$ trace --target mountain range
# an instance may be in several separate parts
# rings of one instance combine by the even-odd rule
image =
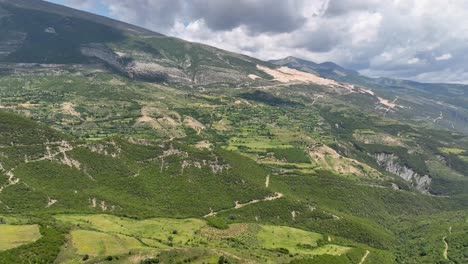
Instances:
[[[463,263],[467,262],[468,219],[468,86],[456,84],[434,84],[384,78],[370,78],[331,62],[316,63],[292,57],[267,61],[164,35],[122,22],[39,0],[0,0],[0,208],[0,263],[360,263]]]

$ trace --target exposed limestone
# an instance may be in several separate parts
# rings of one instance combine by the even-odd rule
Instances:
[[[367,165],[356,160],[344,157],[337,152],[333,149],[325,145],[320,144],[309,147],[308,152],[310,157],[321,166],[325,169],[332,170],[344,175],[350,175],[348,174],[359,175],[365,175],[365,176],[378,178],[382,176],[380,173]]]
[[[93,145],[89,148],[91,152],[98,153],[103,155],[108,156],[115,158],[119,157],[122,151],[122,150],[117,144],[115,141],[111,141],[107,143],[102,143]]]
[[[92,198],[89,199],[90,203],[90,207],[92,208],[96,208],[97,206],[97,199],[95,198],[90,199]]]
[[[146,62],[136,61],[127,66],[126,70],[134,76],[139,76],[139,77],[151,80],[169,81],[173,82],[190,83],[191,81],[190,77],[181,70],[174,67],[166,67],[158,63],[154,62]]]
[[[174,155],[178,155],[184,157],[188,157],[188,153],[175,148],[171,145],[170,148],[162,152],[164,153],[158,157],[161,158],[163,158]]]
[[[103,211],[107,211],[108,208],[105,201],[101,201],[99,207],[100,205],[101,210]]]
[[[66,102],[61,105],[61,107],[64,114],[65,112],[65,114],[77,117],[81,117],[81,114],[75,110],[73,103],[70,102]]]
[[[195,167],[195,168],[202,169],[202,167],[209,167],[214,174],[222,173],[222,172],[227,170],[231,168],[229,164],[219,164],[218,161],[209,161],[203,160],[202,162],[198,161],[187,160],[183,160],[181,163],[181,168],[182,172],[180,173],[183,173],[186,168]]]
[[[200,141],[195,144],[195,147],[199,149],[210,149],[212,148],[212,144],[208,141],[204,140],[205,141]]]
[[[320,85],[333,86],[341,86],[336,81],[328,79],[322,78],[318,76],[311,73],[304,72],[286,67],[281,67],[277,69],[272,69],[263,66],[257,65],[258,69],[263,71],[271,76],[276,80],[283,83],[297,82],[310,83],[315,83]]]
[[[292,211],[291,212],[292,220],[295,221],[297,216],[297,215],[300,213],[294,210]]]
[[[61,159],[60,160],[61,163],[68,166],[72,168],[80,169],[81,167],[81,166],[80,162],[72,158],[67,156],[66,152],[63,152],[63,158]]]
[[[107,204],[107,202],[103,200],[99,201],[97,198],[93,197],[94,198],[89,198],[89,202],[90,206],[88,207],[92,208],[99,209],[103,212],[110,211],[114,211],[116,208],[116,206]]]
[[[202,130],[206,129],[206,127],[204,125],[194,118],[190,116],[185,116],[183,121],[184,125],[185,125],[192,128],[192,129],[196,130],[198,134],[200,134]]]
[[[109,48],[106,46],[102,44],[88,44],[86,45],[82,45],[81,49],[81,53],[86,56],[90,57],[94,57],[99,59],[103,61],[115,69],[127,75],[128,75],[127,71],[124,66],[121,62],[121,58]]]
[[[248,77],[253,80],[259,79],[260,77],[256,75],[252,74],[249,74]]]
[[[55,199],[51,199],[49,196],[48,201],[46,207],[46,208],[50,208],[50,207],[58,202],[59,201]]]
[[[12,171],[12,170],[9,171],[4,174],[8,177],[8,181],[9,185],[15,185],[19,183],[20,179],[16,178]]]
[[[398,157],[393,154],[381,153],[373,155],[379,165],[383,167],[386,171],[396,175],[400,177],[406,181],[412,184],[416,189],[425,194],[429,194],[430,186],[432,179],[429,175],[421,175],[417,173],[412,169],[398,163]]]

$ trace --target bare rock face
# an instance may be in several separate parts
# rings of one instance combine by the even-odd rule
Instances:
[[[86,45],[82,45],[81,49],[81,53],[86,56],[89,57],[94,57],[99,59],[108,64],[108,65],[122,73],[127,73],[127,72],[124,66],[121,61],[120,56],[119,56],[109,48],[102,44],[88,44]]]
[[[374,156],[378,164],[383,167],[386,171],[396,175],[400,177],[406,181],[412,184],[416,189],[425,194],[429,194],[430,185],[432,180],[431,176],[425,175],[421,175],[417,173],[412,169],[402,165],[398,163],[398,157],[393,154],[379,153]]]
[[[166,81],[180,83],[190,83],[191,81],[190,77],[180,69],[173,67],[167,67],[157,63],[153,62],[142,62],[136,61],[128,65],[126,69],[129,73],[136,77],[147,80],[152,81]]]
[[[183,61],[175,61],[159,55],[136,53],[117,52],[103,44],[98,44],[92,43],[81,46],[81,53],[86,56],[98,59],[119,72],[131,78],[139,79],[152,82],[166,82],[184,84],[189,84],[208,85],[218,83],[241,83],[251,81],[247,74],[233,69],[203,65],[198,66],[197,70],[189,69],[192,65],[192,58],[187,55]]]
[[[189,76],[181,70],[175,67],[168,67],[156,62],[149,62],[135,61],[131,58],[121,56],[103,44],[88,44],[86,45],[82,45],[81,52],[84,56],[97,58],[114,69],[131,78],[136,78],[146,80],[148,81],[163,82],[167,81],[175,83],[191,83],[191,80]]]

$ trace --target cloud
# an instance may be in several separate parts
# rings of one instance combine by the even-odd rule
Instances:
[[[76,7],[90,8],[90,4],[100,3],[106,6],[112,17],[152,29],[159,32],[189,40],[200,42],[264,59],[275,59],[291,55],[319,62],[324,61],[332,61],[373,76],[398,77],[419,80],[423,78],[459,82],[468,76],[468,38],[468,25],[466,15],[468,1],[460,0],[435,1],[431,0],[293,0],[99,0],[94,1],[80,0],[60,0]]]
[[[215,0],[192,0],[188,14],[193,18],[198,19],[203,19],[209,28],[215,30],[231,30],[240,26],[243,26],[254,33],[265,32],[277,33],[294,31],[300,27],[306,22],[306,18],[300,13],[302,5],[300,1],[268,0],[270,1],[254,0],[239,0],[235,1],[229,0],[225,1]]]
[[[440,56],[436,57],[435,56],[435,60],[439,61],[448,60],[452,58],[452,55],[450,53],[446,53]]]
[[[413,58],[407,61],[409,62],[406,63],[411,64],[417,64],[421,62],[422,61],[418,58]]]

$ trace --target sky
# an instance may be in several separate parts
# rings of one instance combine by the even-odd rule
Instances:
[[[317,62],[332,61],[350,69],[358,70],[362,74],[375,77],[393,77],[428,82],[441,82],[468,83],[468,17],[465,12],[468,8],[468,1],[464,0],[268,0],[49,0],[57,3],[103,15],[150,29],[157,32],[191,41],[199,42],[266,60],[282,58],[292,56]]]

